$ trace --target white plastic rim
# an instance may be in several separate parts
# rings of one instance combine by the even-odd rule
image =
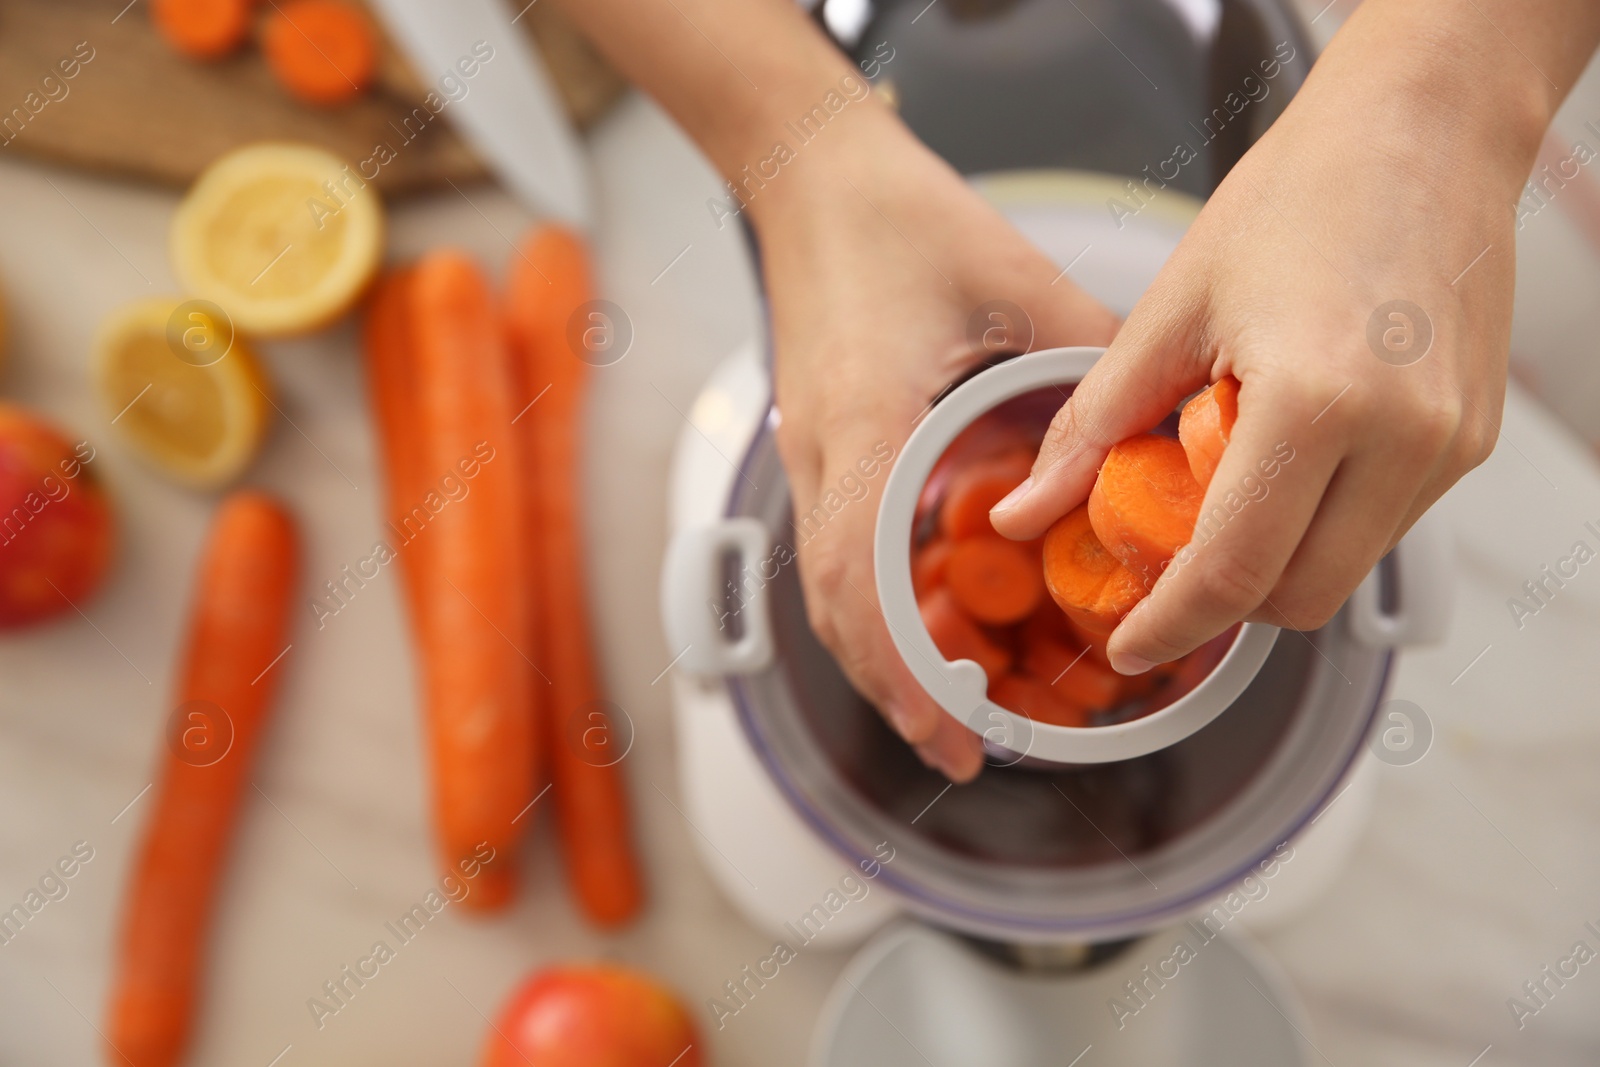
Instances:
[[[912,528],[919,496],[935,465],[957,435],[975,420],[1006,401],[1041,388],[1078,383],[1105,350],[1081,346],[1048,350],[1021,356],[980,372],[933,406],[906,443],[885,484],[875,532],[875,575],[880,605],[897,650],[917,680],[942,709],[983,737],[989,746],[1022,757],[1064,764],[1102,763],[1130,759],[1169,747],[1203,728],[1230,706],[1253,680],[1279,635],[1278,627],[1246,622],[1213,670],[1189,692],[1155,713],[1131,721],[1100,727],[1064,727],[1034,721],[987,700],[988,677],[975,661],[946,661],[923,624],[912,585],[910,551]]]

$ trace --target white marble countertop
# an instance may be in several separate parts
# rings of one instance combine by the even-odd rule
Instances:
[[[276,719],[260,754],[212,944],[211,986],[191,1063],[202,1064],[472,1064],[494,1005],[520,975],[546,961],[598,954],[656,971],[696,1008],[769,943],[735,916],[701,869],[676,797],[664,669],[670,661],[655,610],[670,448],[705,372],[756,329],[752,286],[735,229],[715,230],[703,205],[719,182],[652,106],[629,99],[593,138],[602,222],[597,240],[605,293],[628,311],[638,338],[628,357],[598,377],[589,430],[591,577],[608,683],[639,729],[628,766],[652,897],[646,918],[627,933],[605,938],[586,931],[565,899],[544,824],[528,860],[527,889],[510,915],[487,923],[447,912],[319,1031],[305,1001],[432,885],[415,698],[396,585],[381,578],[320,631],[308,606],[297,623]],[[1462,541],[1457,623],[1446,646],[1406,658],[1391,693],[1420,704],[1438,731],[1431,753],[1412,767],[1377,766],[1375,813],[1347,868],[1308,912],[1260,935],[1306,1000],[1317,1051],[1328,1063],[1455,1067],[1600,1063],[1600,966],[1584,968],[1519,1032],[1505,1002],[1582,938],[1600,950],[1600,854],[1592,840],[1600,815],[1600,574],[1583,573],[1519,633],[1505,601],[1600,519],[1600,477],[1589,454],[1526,395],[1512,392],[1502,446],[1443,505]],[[0,639],[0,906],[9,906],[79,840],[95,857],[0,953],[0,1061],[44,1065],[96,1063],[110,940],[164,718],[194,555],[214,501],[168,486],[125,452],[87,390],[86,359],[95,324],[121,301],[173,289],[163,247],[174,195],[27,164],[0,161],[0,276],[13,314],[12,355],[0,393],[40,408],[95,443],[123,525],[119,565],[110,585],[77,616]],[[285,496],[305,524],[308,589],[369,548],[379,528],[380,495],[353,328],[349,321],[311,339],[262,345],[285,412],[249,479]],[[783,984],[709,1039],[718,1065],[799,1065],[820,1002],[847,957],[818,951],[785,968]],[[500,269],[528,214],[488,186],[409,202],[393,213],[392,257],[450,241]],[[1551,260],[1537,276],[1558,289],[1571,271]],[[1594,334],[1573,338],[1594,355]]]

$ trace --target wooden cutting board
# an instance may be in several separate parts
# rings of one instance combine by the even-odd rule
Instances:
[[[353,103],[336,109],[312,109],[292,99],[274,81],[253,41],[220,63],[198,63],[176,53],[155,33],[145,0],[67,0],[0,0],[0,160],[10,153],[173,185],[186,185],[217,156],[238,145],[259,140],[291,140],[318,144],[354,162],[370,157],[380,141],[402,147],[381,170],[376,184],[390,195],[483,177],[485,168],[446,122],[432,122],[409,144],[396,131],[429,89],[386,40],[377,85]],[[592,123],[619,97],[625,86],[551,4],[532,4],[516,23],[537,46],[570,114],[580,129]],[[77,58],[76,76],[64,78],[61,63]]]

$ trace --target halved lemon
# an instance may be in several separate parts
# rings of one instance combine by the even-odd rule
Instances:
[[[184,288],[221,306],[241,331],[258,336],[277,336],[313,330],[339,316],[355,302],[380,265],[383,242],[383,214],[376,189],[341,159],[316,147],[284,143],[263,143],[242,147],[218,159],[198,178],[174,215],[169,240],[174,271]]]
[[[167,297],[139,300],[116,311],[103,324],[95,344],[92,371],[93,383],[112,423],[143,458],[177,482],[199,489],[219,488],[234,480],[256,455],[272,414],[269,383],[250,349],[215,303]]]

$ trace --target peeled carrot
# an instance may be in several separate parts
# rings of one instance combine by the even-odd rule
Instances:
[[[912,577],[914,593],[919,600],[934,588],[944,584],[948,564],[953,543],[946,538],[938,537],[912,550]]]
[[[441,474],[428,467],[426,435],[419,431],[420,399],[417,393],[417,360],[414,343],[415,314],[412,287],[415,269],[400,269],[385,274],[375,284],[367,305],[363,334],[369,392],[372,399],[386,485],[385,510],[393,545],[402,560],[399,570],[414,639],[426,655],[427,616],[432,609],[429,591],[458,601],[460,595],[427,578],[436,566],[428,551],[437,541],[427,533],[433,517],[426,500],[446,474],[459,477],[482,466],[476,454],[457,458],[455,467]],[[470,908],[493,910],[510,901],[515,885],[505,865],[490,864],[474,880],[474,892],[462,900]],[[446,846],[445,864],[477,863],[457,856],[453,861]]]
[[[626,787],[619,754],[590,744],[622,744],[603,704],[587,601],[581,503],[580,437],[589,366],[570,345],[568,325],[593,293],[587,252],[578,236],[556,226],[540,226],[523,239],[510,263],[506,310],[521,448],[530,461],[521,501],[529,532],[527,547],[533,561],[530,579],[540,623],[537,662],[547,678],[543,724],[551,756],[552,794],[570,886],[588,919],[601,927],[615,927],[633,918],[642,906],[644,893],[639,862],[634,850]]]
[[[1043,682],[1063,697],[1093,710],[1099,710],[1113,706],[1120,701],[1123,690],[1121,677],[1085,651],[1049,637],[1037,636],[1024,640],[1021,652],[1021,667],[1024,672]]]
[[[423,499],[437,481],[423,466],[418,432],[415,355],[412,350],[409,287],[412,271],[400,269],[385,274],[375,283],[367,304],[362,336],[369,392],[372,399],[386,484],[386,516],[397,543],[397,550],[409,560],[399,568],[415,633],[424,609],[420,593],[419,570],[429,542],[423,535],[429,515]]]
[[[365,13],[354,6],[334,0],[295,0],[276,6],[263,29],[261,44],[270,70],[286,91],[304,102],[324,107],[344,103],[359,95],[371,83],[377,67],[378,51],[376,32]]]
[[[1088,515],[1096,537],[1115,558],[1142,580],[1147,588],[1153,584],[1175,553],[1192,539],[1204,492],[1191,472],[1182,446],[1176,439],[1154,434],[1142,434],[1120,442],[1109,451],[1088,498]]]
[[[469,861],[485,843],[494,851],[464,902],[481,909],[505,905],[512,895],[519,829],[515,822],[533,800],[538,757],[530,678],[533,625],[524,552],[523,475],[516,449],[509,446],[513,417],[505,342],[489,284],[467,256],[447,249],[425,255],[412,269],[405,289],[413,370],[410,404],[415,413],[416,456],[400,460],[432,482],[461,472],[461,463],[478,462],[470,493],[438,510],[411,549],[427,542],[424,553],[400,549],[401,564],[413,572],[434,795],[434,820],[444,863],[448,869]],[[403,473],[390,490],[410,491]]]
[[[1006,625],[1020,621],[1032,613],[1044,597],[1044,586],[1037,547],[1003,539],[997,535],[969,537],[956,543],[951,549],[945,570],[945,582],[957,604],[977,621],[992,625]]]
[[[995,533],[989,517],[990,510],[1029,475],[1033,458],[1026,453],[1014,452],[970,465],[953,474],[940,508],[939,523],[941,531],[947,538],[958,539]]]
[[[1090,523],[1088,505],[1081,505],[1056,522],[1047,533],[1044,540],[1043,565],[1047,589],[1060,608],[1077,624],[1093,634],[1109,634],[1121,619],[1147,592],[1146,587],[1105,548]]]
[[[1010,668],[1012,657],[1009,651],[989,638],[970,617],[958,607],[948,589],[937,588],[919,602],[920,615],[936,647],[949,661],[970,660],[977,662],[991,681],[1000,677]]]
[[[249,771],[284,665],[275,662],[286,651],[289,616],[298,578],[299,556],[294,522],[279,503],[259,492],[241,491],[226,498],[218,509],[200,565],[177,697],[180,710],[194,702],[162,763],[149,817],[127,889],[105,1033],[109,1062],[127,1067],[171,1067],[181,1060],[203,977],[205,939]],[[216,752],[197,748],[199,744],[218,746]]]
[[[1008,674],[998,679],[989,689],[990,700],[1004,708],[1037,721],[1059,726],[1082,727],[1088,725],[1088,713],[1085,708],[1055,691],[1046,683],[1036,678],[1024,675]]]
[[[1237,417],[1239,382],[1230,374],[1199,393],[1184,406],[1180,416],[1178,434],[1192,474],[1203,492],[1209,484],[1231,437],[1231,432]]]
[[[232,53],[243,43],[251,27],[252,0],[151,0],[151,19],[157,31],[172,48],[189,57],[202,60],[215,60]]]

